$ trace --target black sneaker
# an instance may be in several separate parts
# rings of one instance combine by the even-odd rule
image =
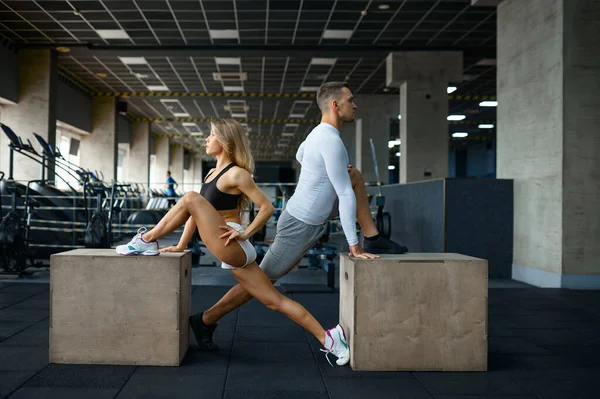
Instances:
[[[218,324],[206,325],[202,320],[203,312],[200,313],[195,315],[190,316],[189,321],[191,327],[197,342],[198,346],[201,351],[216,351],[220,349],[213,341],[213,334]]]
[[[374,254],[405,254],[408,250],[406,247],[398,244],[388,238],[382,237],[381,236],[375,240],[363,239],[363,251]]]

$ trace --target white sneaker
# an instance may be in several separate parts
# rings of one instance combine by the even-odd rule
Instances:
[[[332,343],[330,348],[322,349],[320,350],[326,353],[326,357],[330,365],[333,367],[328,357],[328,354],[331,353],[338,358],[336,362],[337,365],[342,366],[348,363],[350,355],[349,352],[349,348],[346,341],[345,333],[342,327],[338,324],[336,327],[329,330],[327,330],[327,335],[332,339]]]
[[[148,230],[144,227],[141,227],[136,235],[130,242],[124,245],[120,245],[116,247],[116,252],[121,255],[128,256],[139,255],[152,256],[159,255],[159,245],[157,241],[150,242],[146,242],[142,239],[142,235]]]

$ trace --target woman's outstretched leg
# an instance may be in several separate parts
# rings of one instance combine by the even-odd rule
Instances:
[[[247,290],[249,294],[254,297],[270,309],[277,311],[283,314],[312,333],[326,349],[324,352],[333,354],[338,357],[337,364],[342,365],[346,364],[349,360],[349,351],[343,329],[339,325],[331,329],[326,331],[314,317],[299,303],[283,295],[276,290],[273,284],[255,262],[245,267],[234,269],[232,273],[241,286]]]

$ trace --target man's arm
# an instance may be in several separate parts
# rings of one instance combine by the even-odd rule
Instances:
[[[322,147],[323,149],[322,154],[325,164],[327,174],[339,198],[339,207],[340,219],[344,233],[350,246],[358,245],[358,239],[356,233],[356,199],[347,169],[347,153],[342,142],[337,136],[328,140]]]

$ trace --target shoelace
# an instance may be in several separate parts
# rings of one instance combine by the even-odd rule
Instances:
[[[130,241],[128,245],[134,245],[137,240],[141,238],[142,234],[146,232],[148,230],[144,227],[140,227],[137,232],[136,236]]]
[[[320,349],[320,351],[324,352],[326,356],[326,358],[331,367],[334,367],[328,357],[328,356],[332,351],[333,350],[328,350]]]

